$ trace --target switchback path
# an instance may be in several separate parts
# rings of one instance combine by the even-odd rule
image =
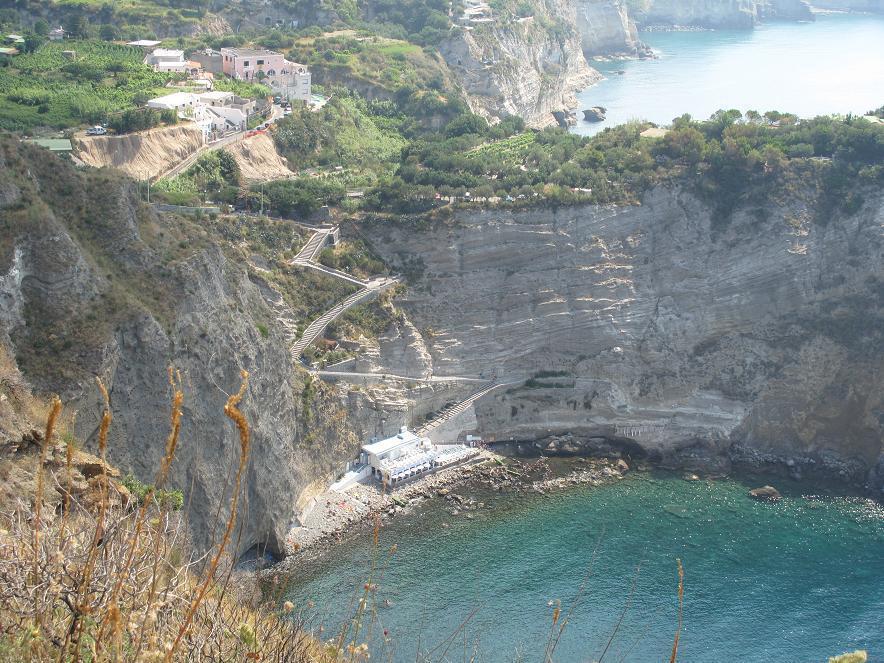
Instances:
[[[306,348],[313,343],[331,322],[351,308],[377,295],[398,282],[395,278],[383,277],[369,282],[368,286],[356,292],[337,304],[311,323],[305,330],[302,336],[291,348],[292,361],[297,361]]]
[[[388,379],[412,382],[437,383],[456,382],[477,383],[486,384],[488,381],[484,378],[460,376],[432,376],[420,377],[408,376],[390,373],[379,373],[359,372],[337,371],[325,369],[316,371],[316,374],[321,377],[344,378],[376,378],[380,380],[384,380]]]

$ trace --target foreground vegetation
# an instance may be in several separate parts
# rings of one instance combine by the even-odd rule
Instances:
[[[272,598],[250,608],[248,596],[257,594],[255,584],[233,573],[239,503],[250,446],[250,428],[238,407],[248,382],[245,373],[241,389],[228,399],[224,412],[238,431],[240,454],[229,496],[229,518],[221,525],[218,542],[204,557],[189,553],[185,528],[170,499],[155,499],[163,490],[178,444],[184,399],[179,378],[170,368],[171,412],[165,452],[153,484],[137,500],[116,478],[118,473],[105,461],[108,431],[113,422],[106,389],[97,383],[106,405],[98,432],[98,457],[84,455],[63,422],[69,422],[57,397],[49,404],[45,430],[30,433],[16,449],[4,451],[4,458],[15,458],[4,471],[26,476],[33,493],[12,495],[0,507],[0,657],[7,661],[85,660],[94,661],[274,660],[279,661],[322,661],[335,659],[335,648],[324,649],[309,635],[291,605]],[[4,395],[34,410],[34,400],[4,358],[2,388]],[[46,500],[60,492],[61,499],[56,508],[47,508]]]

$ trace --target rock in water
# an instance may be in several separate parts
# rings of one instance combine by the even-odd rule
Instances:
[[[616,464],[616,469],[622,473],[626,473],[630,469],[626,461],[619,459]]]
[[[603,122],[606,118],[606,110],[604,107],[596,106],[591,108],[583,110],[584,116],[584,120],[590,122]]]
[[[762,487],[750,490],[748,494],[752,498],[761,501],[779,501],[782,497],[778,490],[770,485],[767,485]]]

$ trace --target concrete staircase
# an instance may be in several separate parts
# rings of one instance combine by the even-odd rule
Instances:
[[[434,418],[426,423],[415,431],[418,436],[425,436],[441,425],[464,412],[478,400],[498,387],[503,385],[499,383],[491,383],[475,392],[464,400],[443,410]]]

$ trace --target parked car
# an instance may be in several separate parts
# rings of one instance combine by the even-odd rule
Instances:
[[[90,128],[86,130],[86,135],[92,136],[96,136],[103,135],[107,134],[107,130],[101,126],[97,125]]]

